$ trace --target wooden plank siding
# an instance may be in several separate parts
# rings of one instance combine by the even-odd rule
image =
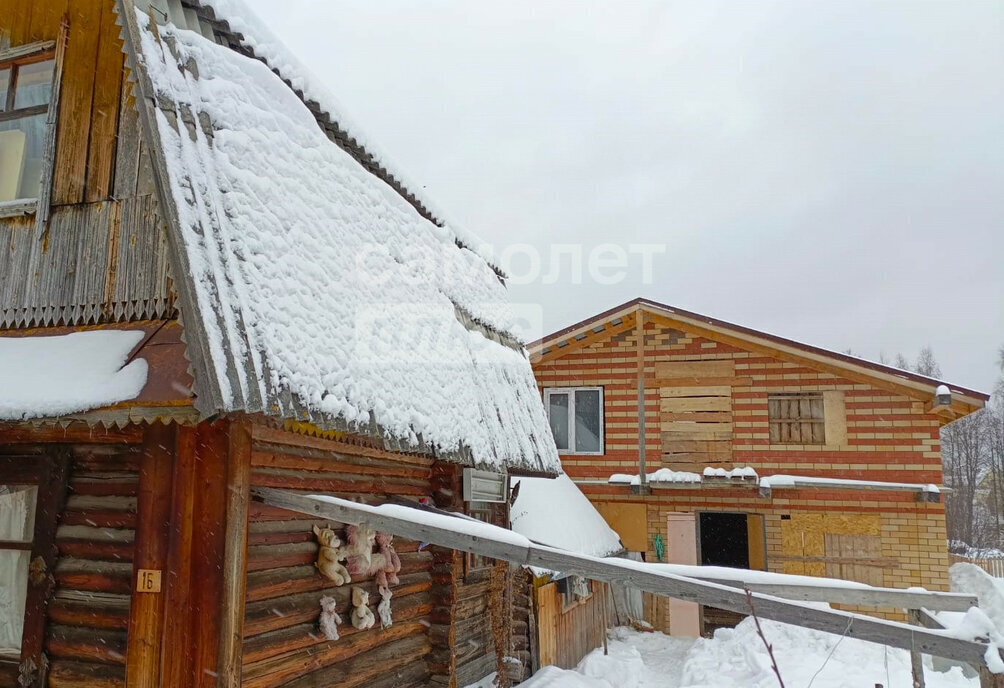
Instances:
[[[556,582],[551,582],[538,586],[535,591],[538,623],[541,665],[553,665],[566,669],[573,669],[585,655],[602,645],[605,632],[604,618],[602,606],[609,597],[604,592],[608,584],[592,581],[593,592],[588,598],[579,600],[567,608],[563,608],[563,601]]]
[[[419,551],[417,542],[394,540],[401,559],[400,584],[392,588],[393,627],[357,631],[348,623],[351,587],[359,585],[368,591],[374,614],[380,598],[374,579],[356,580],[340,588],[321,576],[314,565],[319,547],[310,528],[326,523],[254,502],[249,505],[246,595],[243,625],[243,683],[247,687],[338,685],[343,686],[380,685],[398,675],[400,686],[425,685],[429,676],[430,626],[435,602],[433,588],[433,552]],[[253,430],[250,485],[314,492],[375,502],[404,497],[414,499],[431,496],[431,458],[389,453],[382,449],[298,435],[256,426]],[[339,628],[340,640],[326,641],[317,627],[320,610],[319,599],[326,594],[338,599],[338,612],[345,621]],[[346,535],[338,523],[332,525],[344,542]]]
[[[751,466],[762,476],[780,473],[908,483],[942,483],[939,416],[925,410],[924,402],[884,388],[843,377],[831,370],[774,356],[761,350],[690,333],[664,319],[645,317],[645,442],[648,471],[663,467],[700,469],[703,465]],[[782,572],[792,561],[781,540],[782,525],[800,514],[877,514],[881,539],[881,584],[888,587],[922,586],[935,591],[948,588],[944,504],[916,502],[913,494],[812,488],[775,491],[770,498],[760,497],[755,490],[713,486],[654,491],[651,495],[634,495],[628,487],[598,483],[615,473],[638,473],[635,333],[623,331],[563,355],[533,364],[540,388],[568,386],[603,386],[605,453],[598,456],[563,454],[563,469],[575,480],[591,481],[579,486],[603,512],[618,513],[630,504],[643,508],[643,522],[631,527],[646,532],[645,555],[655,562],[654,535],[665,537],[666,517],[670,512],[723,511],[759,514],[765,519],[767,569]],[[770,442],[768,394],[783,392],[822,392],[826,419],[825,444],[781,444]],[[651,619],[665,620],[664,610],[649,609]],[[684,422],[691,425],[724,426],[713,430],[679,425]],[[902,618],[899,612],[883,609],[882,614]],[[812,569],[823,575],[827,561]],[[729,458],[715,464],[715,457]]]
[[[143,159],[138,121],[125,76],[124,55],[112,3],[87,0],[9,0],[0,19],[0,34],[6,34],[12,46],[43,40],[56,40],[64,17],[69,25],[61,78],[51,192],[51,211],[41,238],[33,216],[0,218],[0,273],[10,276],[0,288],[0,328],[107,322],[172,317],[174,306],[167,271],[166,236],[156,215],[149,158]]]

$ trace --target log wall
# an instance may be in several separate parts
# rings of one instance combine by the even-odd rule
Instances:
[[[124,686],[141,447],[141,432],[93,432],[90,437],[61,430],[8,432],[0,427],[0,464],[5,481],[41,482],[36,517],[35,548],[41,551],[51,546],[38,526],[41,521],[52,522],[54,549],[47,581],[40,586],[30,586],[25,626],[25,650],[31,653],[35,628],[40,628],[41,648],[48,660],[48,685],[54,688],[75,688],[85,686]],[[59,454],[68,454],[68,469],[51,484],[46,484],[44,462]],[[54,516],[48,513],[51,504],[59,510]],[[38,606],[33,605],[32,596],[38,596]]]
[[[339,587],[320,575],[315,566],[318,548],[311,526],[331,525],[345,541],[344,527],[252,502],[249,515],[246,596],[243,631],[243,686],[261,688],[336,685],[340,687],[426,685],[429,678],[430,620],[434,606],[432,567],[434,556],[430,550],[419,551],[419,543],[394,540],[402,562],[399,585],[392,587],[393,626],[381,630],[378,615],[375,628],[359,632],[349,624],[351,588],[357,584],[369,591],[373,614],[380,600],[376,583],[370,578]],[[431,458],[387,452],[376,448],[257,427],[253,428],[251,485],[312,492],[377,503],[398,497],[413,500],[431,495]],[[319,599],[326,595],[336,598],[343,621],[338,641],[327,641],[318,630]]]

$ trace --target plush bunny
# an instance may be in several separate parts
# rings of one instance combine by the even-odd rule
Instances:
[[[347,550],[347,569],[353,576],[366,576],[371,568],[375,538],[376,533],[364,525],[350,525],[347,530],[348,545]]]
[[[386,587],[381,587],[379,591],[381,596],[381,601],[378,605],[377,609],[380,619],[382,628],[387,628],[391,626],[393,622],[390,601],[392,597],[392,592]]]
[[[338,625],[342,623],[342,619],[336,611],[337,600],[329,596],[325,596],[320,599],[321,612],[319,620],[319,624],[320,630],[326,639],[332,641],[339,640]]]
[[[333,581],[337,587],[351,582],[349,571],[341,564],[340,560],[346,557],[346,548],[342,547],[342,542],[330,528],[320,529],[315,525],[313,531],[320,544],[317,561],[315,565],[323,576]]]
[[[381,572],[383,576],[378,575],[378,584],[387,587],[399,584],[399,579],[397,574],[401,569],[401,561],[399,556],[393,546],[393,535],[386,533],[377,533],[376,538],[376,542],[379,550],[379,554],[383,555],[384,561],[384,565]]]
[[[353,608],[351,614],[351,622],[354,628],[361,630],[365,630],[371,628],[375,623],[375,618],[373,612],[368,608],[369,597],[369,593],[360,587],[357,586],[352,588],[352,598]]]

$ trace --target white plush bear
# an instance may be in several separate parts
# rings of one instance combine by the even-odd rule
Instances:
[[[382,628],[387,628],[393,625],[391,605],[390,601],[392,597],[392,592],[386,587],[381,586],[379,590],[381,597],[381,602],[378,604],[377,611],[380,618]]]
[[[352,599],[353,607],[351,615],[351,622],[354,627],[359,630],[365,630],[371,628],[375,623],[375,616],[368,606],[369,598],[369,593],[360,587],[357,586],[352,589]]]
[[[319,619],[319,624],[320,630],[326,639],[333,641],[339,639],[338,625],[342,623],[342,619],[336,611],[337,600],[329,596],[325,596],[320,599],[321,613]]]
[[[342,542],[330,528],[320,529],[315,525],[313,531],[320,544],[317,561],[315,565],[322,575],[331,580],[338,586],[348,584],[351,580],[349,572],[341,562],[347,555],[346,548],[342,547]]]

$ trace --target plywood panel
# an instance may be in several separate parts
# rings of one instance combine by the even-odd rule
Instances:
[[[661,398],[660,403],[660,411],[665,413],[707,411],[711,412],[724,412],[731,411],[731,396],[720,396],[718,397],[689,397]]]
[[[626,549],[630,551],[643,552],[647,551],[647,524],[646,519],[647,509],[645,504],[616,502],[598,502],[593,504],[612,529],[616,531]]]
[[[655,375],[657,379],[670,378],[687,378],[692,377],[721,378],[732,377],[734,373],[734,361],[729,360],[713,361],[655,362]]]
[[[731,386],[668,386],[659,388],[661,398],[693,397],[724,397],[729,398],[731,395]]]
[[[749,558],[749,567],[753,570],[767,570],[766,555],[766,549],[764,525],[764,517],[759,514],[747,514],[747,531]]]
[[[843,391],[837,390],[823,391],[823,398],[825,433],[825,441],[827,445],[843,446],[847,444],[847,428],[845,403]]]
[[[689,430],[674,430],[662,433],[662,444],[664,451],[672,451],[673,443],[677,440],[690,440],[727,441],[731,439],[731,432],[727,431],[711,431]]]

